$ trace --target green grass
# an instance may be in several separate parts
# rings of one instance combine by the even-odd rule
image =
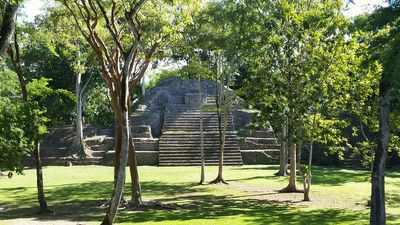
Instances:
[[[302,202],[302,194],[279,194],[274,191],[286,186],[288,178],[273,177],[273,173],[277,170],[277,166],[258,166],[226,167],[224,175],[230,185],[209,185],[199,186],[195,185],[199,176],[199,168],[193,167],[150,167],[144,166],[139,168],[142,184],[144,201],[156,200],[165,204],[178,205],[178,209],[146,209],[137,211],[127,210],[119,210],[117,218],[117,224],[223,224],[305,224],[309,225],[316,224],[368,224],[369,210],[365,205],[370,194],[369,171],[350,170],[326,167],[316,167],[313,174],[313,183],[311,195],[312,202]],[[44,172],[44,179],[46,193],[49,204],[58,214],[53,217],[43,217],[37,215],[36,189],[35,170],[25,170],[25,175],[0,179],[0,224],[25,224],[31,221],[46,221],[50,224],[58,224],[65,223],[76,224],[76,220],[83,224],[98,224],[104,214],[105,209],[99,207],[98,200],[110,197],[112,192],[112,179],[113,171],[112,167],[92,166],[75,166],[71,167],[45,167]],[[386,186],[388,224],[400,224],[400,172],[391,171],[387,173]],[[206,178],[211,181],[216,174],[216,167],[206,167]],[[129,195],[129,182],[127,192],[127,199]]]

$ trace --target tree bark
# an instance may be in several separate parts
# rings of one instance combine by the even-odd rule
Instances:
[[[134,207],[140,208],[139,207],[143,206],[143,203],[141,195],[141,186],[139,178],[137,160],[133,139],[130,140],[129,153],[129,163],[130,167],[131,185],[131,205],[132,203]]]
[[[130,141],[129,142],[130,137],[129,122],[129,114],[126,107],[121,110],[121,115],[123,115],[122,120],[122,145],[120,157],[119,162],[119,166],[117,174],[117,179],[115,185],[113,196],[111,200],[111,203],[107,212],[101,224],[105,225],[109,225],[113,224],[118,208],[120,202],[124,191],[125,183],[126,169],[128,158],[129,145]]]
[[[385,199],[385,185],[384,181],[385,173],[385,167],[389,142],[389,133],[390,125],[389,127],[390,97],[390,86],[381,81],[379,92],[379,99],[380,103],[379,112],[379,136],[377,148],[374,159],[373,163],[372,176],[371,201],[370,222],[371,225],[386,225]]]
[[[14,33],[15,31],[16,17],[19,5],[18,4],[14,4],[6,3],[5,12],[3,17],[2,20],[3,21],[0,30],[0,63],[4,61],[4,58],[8,49]]]
[[[288,154],[287,149],[287,131],[288,133],[287,126],[287,118],[285,118],[282,128],[281,142],[280,155],[280,162],[279,171],[273,175],[280,176],[287,176],[287,171],[288,167],[287,166],[288,162],[287,155]]]
[[[292,143],[294,142],[290,139],[289,140],[291,148],[290,154],[290,175],[289,182],[288,186],[283,189],[282,189],[279,191],[283,193],[296,192],[301,192],[301,190],[298,190],[296,185],[296,181],[297,177],[296,170],[297,166],[296,165],[296,143]]]
[[[90,157],[92,156],[91,152],[86,146],[84,141],[83,130],[83,120],[82,113],[83,103],[82,96],[81,79],[82,75],[79,71],[76,76],[75,89],[75,93],[77,101],[76,110],[76,136],[74,142],[70,148],[71,155],[72,154],[76,154],[77,156],[84,157]],[[79,65],[79,60],[78,63]]]
[[[40,143],[37,141],[35,141],[35,146],[34,153],[36,170],[37,186],[37,195],[40,208],[40,214],[54,214],[54,212],[50,210],[49,210],[45,196],[44,192],[43,181],[43,177],[42,166],[40,156]]]
[[[313,152],[313,141],[311,141],[310,146],[308,162],[307,174],[303,174],[304,194],[304,201],[310,201],[310,197],[309,196],[311,184],[312,178],[311,180],[312,175],[311,171]]]
[[[209,183],[214,184],[219,183],[228,184],[223,178],[223,169],[224,151],[225,144],[226,122],[226,108],[225,108],[223,113],[222,111],[222,107],[226,107],[226,101],[225,102],[223,98],[224,98],[223,75],[223,69],[222,64],[223,56],[221,56],[218,65],[218,71],[216,81],[216,97],[217,115],[218,119],[219,141],[219,157],[218,174],[216,178],[212,181]],[[221,81],[219,84],[218,79],[218,74]],[[224,118],[222,118],[222,115],[224,115]]]
[[[201,80],[199,75],[199,81],[198,79],[199,85],[199,96],[200,100],[199,104],[200,112],[200,145],[201,163],[201,171],[199,185],[203,185],[205,180],[205,163],[204,144],[204,140],[203,121],[202,102],[203,100],[202,95],[201,84]],[[199,55],[199,59],[200,61],[200,57]]]
[[[297,155],[297,160],[296,167],[298,172],[301,177],[302,175],[302,171],[300,169],[301,164],[302,150],[302,141],[299,140],[296,145],[297,153],[296,151]]]

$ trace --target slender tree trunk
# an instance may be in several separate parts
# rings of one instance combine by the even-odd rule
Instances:
[[[37,193],[40,210],[39,212],[42,214],[54,214],[54,212],[48,209],[47,203],[44,192],[43,181],[43,177],[42,166],[40,156],[40,143],[37,141],[35,141],[35,147],[34,152],[36,171],[37,185],[37,189],[38,193]]]
[[[371,200],[370,223],[372,225],[386,225],[385,199],[385,187],[384,183],[385,171],[385,167],[389,142],[389,120],[390,104],[389,106],[390,98],[390,86],[381,81],[379,92],[380,107],[379,114],[379,135],[378,144],[373,163],[372,176]]]
[[[216,81],[216,99],[217,113],[218,119],[219,141],[219,158],[218,175],[213,181],[209,182],[213,184],[217,183],[221,183],[226,184],[228,183],[223,179],[223,167],[225,140],[225,134],[224,127],[226,128],[225,124],[223,128],[223,123],[224,121],[226,124],[226,119],[225,117],[223,122],[222,115],[226,116],[226,109],[222,113],[222,108],[225,104],[227,102],[223,100],[224,96],[223,83],[223,76],[222,59],[222,55],[218,64],[218,71]],[[219,84],[218,79],[218,74],[221,81]]]
[[[283,189],[282,189],[279,191],[283,193],[294,192],[299,192],[301,191],[297,189],[296,182],[297,177],[296,170],[297,166],[296,165],[296,143],[294,143],[290,138],[289,140],[291,148],[290,155],[290,175],[289,182],[288,186]]]
[[[304,201],[310,201],[310,197],[309,196],[311,184],[312,178],[312,170],[311,165],[312,167],[313,148],[313,141],[311,141],[310,146],[309,156],[308,160],[308,164],[307,173],[305,174],[303,174],[304,192]]]
[[[0,62],[1,64],[4,60],[5,56],[8,49],[14,33],[15,31],[16,17],[19,5],[15,4],[5,3],[6,4],[5,9],[2,20],[2,24],[0,30]]]
[[[114,186],[116,185],[118,177],[118,173],[120,165],[120,158],[122,150],[122,135],[123,131],[122,128],[121,119],[117,119],[116,121],[114,143],[114,147],[115,151],[114,156]]]
[[[296,190],[296,180],[297,176],[296,169],[297,168],[296,164],[296,145],[295,143],[291,143],[291,151],[290,168],[290,178],[288,188],[288,190]]]
[[[122,109],[123,120],[122,123],[122,150],[120,156],[120,161],[116,185],[115,183],[115,188],[113,196],[111,200],[111,203],[107,212],[103,220],[102,224],[109,225],[113,224],[118,208],[120,202],[124,191],[125,183],[126,169],[128,157],[129,145],[130,134],[129,127],[129,117],[127,109]]]
[[[77,101],[76,110],[76,137],[74,142],[70,148],[71,155],[72,154],[77,154],[78,156],[85,157],[90,157],[92,156],[91,152],[86,146],[84,141],[83,130],[83,120],[82,113],[83,103],[81,91],[82,91],[81,84],[81,79],[82,75],[79,71],[76,76],[75,89],[75,93]],[[79,66],[79,61],[78,64]]]
[[[302,171],[300,169],[301,164],[302,150],[302,141],[298,141],[296,145],[297,153],[297,158],[296,162],[297,160],[296,167],[298,172],[300,176],[302,175]]]
[[[278,176],[287,176],[287,171],[288,167],[287,166],[288,162],[287,155],[288,154],[287,149],[287,120],[286,117],[284,123],[282,127],[281,141],[280,156],[279,160],[280,162],[279,171],[274,175]]]
[[[138,208],[139,207],[143,206],[143,203],[141,195],[141,186],[139,178],[137,160],[134,144],[133,140],[132,139],[130,140],[129,153],[130,174],[131,178],[131,204],[133,204],[133,206]]]
[[[128,157],[130,170],[131,182],[131,203],[134,207],[139,208],[144,205],[143,204],[143,203],[141,195],[141,186],[138,171],[137,157],[134,143],[132,138],[130,138],[129,151],[129,155]],[[131,101],[129,101],[128,104],[129,118],[131,118],[132,114]]]
[[[205,163],[204,144],[204,139],[203,122],[203,118],[202,103],[203,99],[202,97],[201,82],[200,75],[198,80],[199,86],[199,96],[200,100],[199,104],[200,112],[200,145],[201,163],[201,169],[200,180],[198,184],[200,185],[204,184],[205,178]],[[200,55],[199,57],[199,62],[200,60]]]

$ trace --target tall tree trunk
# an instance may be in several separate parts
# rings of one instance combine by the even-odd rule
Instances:
[[[205,178],[205,163],[204,144],[204,139],[203,120],[203,113],[202,108],[203,102],[201,86],[201,82],[200,75],[198,80],[199,86],[199,96],[200,100],[199,104],[200,112],[200,145],[201,163],[201,169],[200,180],[198,184],[200,185],[204,184]],[[200,55],[199,57],[199,62],[200,60]]]
[[[138,169],[137,159],[133,140],[131,138],[130,142],[129,151],[129,163],[130,167],[131,185],[131,205],[132,203],[134,207],[139,207],[143,206],[143,203],[141,195],[141,186],[139,178]]]
[[[302,175],[302,171],[300,169],[301,165],[302,149],[302,141],[298,140],[300,141],[297,141],[296,147],[297,151],[296,154],[297,152],[297,160],[296,167],[299,174],[300,175]]]
[[[0,62],[1,64],[4,60],[5,56],[8,49],[14,33],[15,31],[16,17],[19,5],[18,4],[14,4],[6,3],[4,15],[2,19],[2,24],[0,30]]]
[[[37,141],[35,141],[35,147],[34,152],[36,171],[37,185],[37,189],[38,193],[37,193],[39,205],[40,207],[40,213],[43,214],[53,214],[54,212],[48,209],[47,203],[44,192],[43,181],[43,177],[42,166],[40,156],[40,143]]]
[[[282,128],[281,141],[280,155],[279,160],[280,158],[279,171],[274,175],[278,176],[287,176],[287,172],[288,166],[287,168],[288,161],[287,157],[288,153],[287,148],[287,131],[288,133],[287,124],[287,118],[285,118]]]
[[[370,225],[386,225],[385,199],[385,188],[384,183],[385,171],[385,167],[389,142],[389,128],[390,96],[390,86],[381,81],[379,92],[380,109],[379,112],[379,135],[378,144],[373,163],[372,176],[371,202],[370,221]]]
[[[220,183],[227,184],[227,183],[223,178],[223,168],[224,152],[225,143],[226,121],[226,108],[225,108],[223,113],[222,111],[222,107],[226,107],[226,101],[224,99],[224,95],[225,95],[224,91],[223,80],[223,69],[222,65],[223,57],[222,55],[219,60],[218,67],[218,69],[216,81],[216,97],[217,115],[218,119],[219,141],[219,159],[218,174],[216,178],[212,181],[210,182],[211,184]],[[218,78],[221,79],[218,83]],[[223,117],[223,114],[225,118],[221,118]]]
[[[297,166],[296,165],[296,143],[293,142],[291,138],[289,138],[290,146],[290,175],[289,182],[288,186],[283,189],[282,189],[279,191],[283,193],[294,192],[301,192],[297,189],[296,182],[297,177],[296,170]]]
[[[79,71],[76,76],[75,89],[75,93],[77,101],[76,110],[76,136],[74,142],[70,148],[71,155],[72,154],[77,154],[78,156],[85,157],[90,157],[92,156],[91,152],[86,146],[84,141],[83,130],[83,119],[82,115],[83,103],[82,95],[81,80],[82,75]],[[78,65],[80,64],[78,60]]]
[[[304,195],[304,201],[310,201],[310,197],[309,196],[311,184],[312,178],[312,169],[311,171],[313,153],[313,141],[311,141],[310,146],[308,162],[308,167],[306,172],[308,173],[304,174],[303,175]]]
[[[141,195],[141,186],[138,171],[137,157],[135,148],[134,143],[132,138],[130,138],[129,152],[129,156],[128,157],[130,170],[131,182],[131,205],[132,203],[134,207],[140,208],[139,207],[143,206],[143,203]],[[133,117],[132,116],[132,112],[131,101],[129,101],[128,104],[129,118]]]
[[[120,110],[121,120],[122,140],[121,151],[119,157],[119,166],[117,174],[117,179],[114,190],[110,205],[106,214],[101,224],[108,225],[113,224],[118,208],[120,202],[122,198],[125,186],[126,168],[127,166],[128,156],[131,140],[130,131],[129,94],[129,74],[127,69],[125,69],[130,66],[126,66],[122,75],[120,98]]]
[[[123,115],[122,126],[122,149],[119,162],[120,162],[119,167],[117,174],[117,180],[115,186],[114,191],[109,208],[101,224],[105,225],[109,225],[113,224],[118,208],[120,202],[124,191],[125,183],[126,169],[128,157],[129,143],[130,134],[129,127],[129,118],[128,113],[126,109],[122,109],[121,115]]]
[[[116,185],[118,177],[118,173],[120,166],[120,158],[122,150],[122,135],[123,131],[122,129],[121,118],[116,120],[114,142],[114,147],[115,151],[114,156],[114,186]]]

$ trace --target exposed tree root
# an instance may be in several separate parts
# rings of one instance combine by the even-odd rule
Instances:
[[[274,172],[274,176],[287,176],[289,174],[287,170],[285,174],[283,171],[279,171],[275,173]]]
[[[217,178],[210,182],[210,184],[227,184],[228,186],[228,184],[223,178],[219,177],[217,177]]]
[[[297,187],[292,187],[288,186],[280,190],[277,191],[280,193],[304,193],[304,190],[300,189],[295,188]]]
[[[70,146],[68,150],[70,155],[74,157],[75,158],[85,158],[89,157],[89,158],[93,156],[93,151],[85,144],[83,144],[83,145],[78,142],[74,141],[74,143]]]
[[[104,200],[99,200],[99,203],[101,208],[105,208],[109,207],[110,203],[111,205],[111,200],[107,199],[102,199]],[[129,204],[127,200],[123,199],[122,198],[119,204],[119,208],[118,206],[119,209],[123,209],[127,208],[128,204]]]
[[[205,185],[207,184],[203,181],[201,181],[196,184],[197,185]]]

